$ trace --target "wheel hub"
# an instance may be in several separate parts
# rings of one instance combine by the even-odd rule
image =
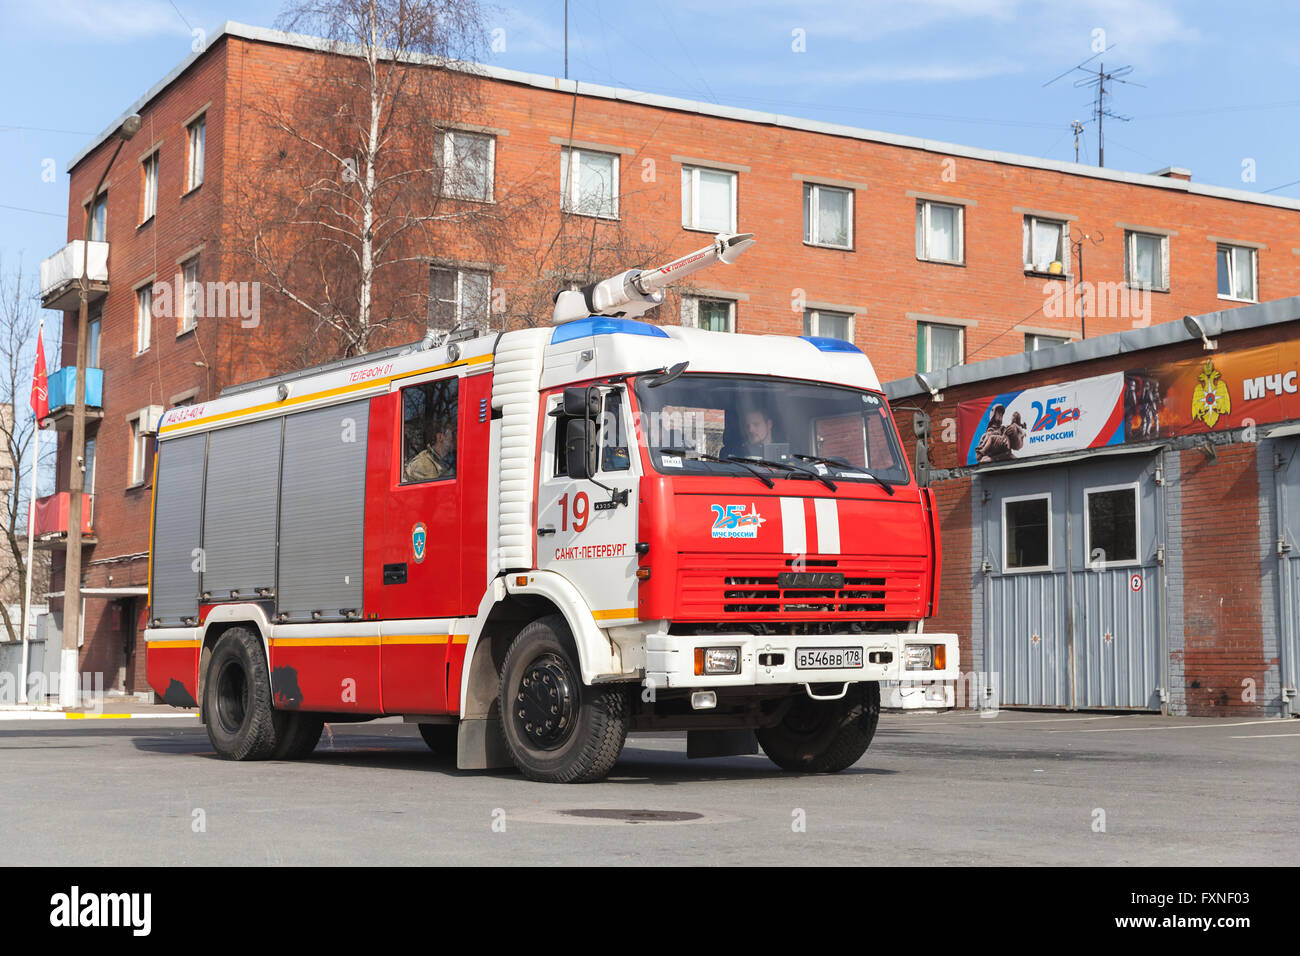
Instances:
[[[248,696],[249,684],[241,666],[236,661],[230,661],[222,669],[217,678],[217,716],[223,728],[229,733],[236,733],[243,723],[249,704]]]
[[[532,746],[544,750],[557,749],[572,732],[575,682],[566,662],[554,654],[547,653],[537,658],[525,669],[516,689],[512,716],[519,735]]]

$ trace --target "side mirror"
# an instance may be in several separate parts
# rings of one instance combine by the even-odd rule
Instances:
[[[591,479],[598,470],[596,432],[595,423],[589,418],[570,418],[567,424],[565,437],[566,471],[570,478],[581,479]],[[566,405],[568,396],[570,390],[566,390]],[[581,393],[584,389],[573,389]]]
[[[601,394],[599,390],[591,385],[586,387],[570,387],[565,389],[563,395],[563,406],[565,415],[572,418],[581,418],[594,419],[599,415],[601,406]]]

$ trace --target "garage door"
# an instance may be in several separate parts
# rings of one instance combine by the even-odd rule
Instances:
[[[1159,487],[1155,481],[1156,455],[1125,455],[1052,467],[1032,467],[984,475],[984,586],[985,658],[998,683],[1001,705],[1070,708],[1160,709],[1159,689],[1163,681],[1160,650]]]

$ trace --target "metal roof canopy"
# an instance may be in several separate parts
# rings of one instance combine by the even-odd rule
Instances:
[[[967,466],[972,473],[982,475],[987,473],[1064,464],[1082,460],[1092,460],[1103,457],[1140,454],[1153,454],[1167,447],[1165,443],[1135,446],[1109,446],[1056,456],[1032,457],[983,465]]]
[[[1264,429],[1264,436],[1271,439],[1300,435],[1300,422],[1295,422],[1288,424],[1283,424]]]
[[[1026,352],[925,373],[927,379],[940,392],[948,388],[1022,375],[1037,370],[1069,366],[1088,361],[1193,341],[1200,337],[1191,334],[1182,322],[1171,321],[1030,352]],[[1210,337],[1300,320],[1300,295],[1258,304],[1208,313],[1197,317]],[[912,376],[886,383],[883,390],[890,401],[927,393]]]

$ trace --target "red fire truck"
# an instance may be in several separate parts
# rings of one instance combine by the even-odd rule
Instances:
[[[151,536],[148,678],[169,705],[198,708],[217,754],[232,759],[295,759],[313,751],[326,723],[398,715],[417,724],[427,744],[470,770],[513,765],[533,780],[587,782],[607,775],[631,731],[686,730],[690,756],[764,752],[783,769],[835,773],[860,759],[877,728],[881,681],[955,679],[958,668],[956,636],[922,632],[936,602],[940,539],[931,492],[915,483],[872,364],[853,344],[829,338],[731,334],[639,322],[673,280],[717,261],[729,263],[754,241],[751,236],[719,236],[712,245],[656,270],[632,271],[556,297],[554,326],[495,333],[431,333],[419,344],[228,389],[212,402],[169,410],[160,423]]]

